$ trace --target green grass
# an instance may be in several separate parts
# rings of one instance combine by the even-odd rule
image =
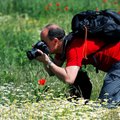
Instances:
[[[7,118],[14,119],[42,119],[46,120],[49,117],[51,120],[56,119],[70,119],[70,117],[74,119],[75,114],[77,119],[93,119],[91,118],[100,119],[109,119],[110,117],[115,118],[120,117],[118,112],[120,109],[118,108],[114,110],[110,110],[103,108],[99,105],[91,101],[86,107],[80,101],[77,106],[73,103],[69,103],[66,99],[64,95],[68,93],[68,85],[63,83],[55,77],[50,77],[45,71],[42,64],[35,61],[30,62],[26,56],[26,51],[31,49],[32,45],[39,40],[40,29],[41,31],[42,27],[49,23],[55,23],[59,25],[64,28],[67,34],[71,29],[71,20],[73,15],[78,12],[83,10],[92,9],[96,10],[96,8],[100,9],[111,8],[116,9],[116,11],[120,11],[119,3],[117,4],[113,4],[114,0],[109,0],[105,3],[101,0],[95,1],[87,0],[89,1],[81,0],[61,0],[60,2],[56,0],[43,0],[45,1],[38,0],[32,1],[34,0],[1,0],[0,3],[0,70],[1,68],[0,75],[0,119],[9,119]],[[103,79],[105,75],[101,70],[99,74],[96,74],[95,69],[91,66],[87,67],[91,81],[93,85],[93,89],[91,99],[92,100],[96,101],[103,83]],[[44,78],[48,81],[45,86],[39,86],[37,82],[40,78]],[[55,3],[59,2],[60,4],[59,10]],[[45,8],[51,3],[52,4],[47,11]],[[65,10],[66,6],[68,6],[69,10]]]

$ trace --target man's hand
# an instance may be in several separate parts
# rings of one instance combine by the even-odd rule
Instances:
[[[43,64],[47,64],[50,60],[51,59],[47,56],[49,55],[47,55],[40,50],[38,48],[37,52],[40,53],[40,57],[39,55],[36,59],[39,61],[45,63]]]
[[[41,54],[41,55],[36,58],[38,61],[43,62],[45,66],[49,65],[49,68],[53,74],[54,74],[60,79],[67,83],[72,84],[74,83],[75,79],[80,68],[79,66],[69,66],[65,68],[60,67],[55,64],[50,60],[49,56],[44,53],[40,50],[37,51]]]

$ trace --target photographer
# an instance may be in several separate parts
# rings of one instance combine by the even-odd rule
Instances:
[[[45,26],[42,31],[40,35],[42,41],[48,46],[50,53],[51,54],[55,54],[55,56],[54,60],[51,60],[49,56],[41,51],[40,49],[37,50],[41,55],[36,58],[38,61],[42,62],[45,66],[45,68],[50,75],[55,75],[61,80],[68,84],[72,85],[72,92],[70,92],[74,94],[78,97],[82,97],[85,99],[90,99],[91,89],[92,91],[92,86],[89,79],[86,72],[81,72],[82,65],[92,64],[92,65],[105,72],[107,72],[107,74],[104,80],[104,83],[100,93],[99,97],[101,100],[108,99],[109,104],[110,103],[114,101],[116,104],[120,102],[120,53],[120,42],[110,44],[104,48],[99,51],[98,51],[105,43],[102,41],[96,38],[88,38],[86,41],[82,40],[83,38],[77,36],[73,37],[71,41],[67,43],[66,44],[65,33],[63,29],[61,29],[58,25],[52,24],[48,24],[50,25]],[[66,67],[64,68],[60,66],[62,66],[64,62],[66,62]],[[94,57],[89,55],[93,54],[94,53],[95,53]]]

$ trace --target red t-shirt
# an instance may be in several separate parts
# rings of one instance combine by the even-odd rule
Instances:
[[[96,63],[94,59],[92,58],[94,57],[89,57],[86,59],[85,60],[85,56],[88,56],[93,53],[99,49],[105,44],[102,40],[97,39],[93,38],[95,39],[87,39],[85,43],[83,39],[82,41],[82,38],[74,38],[67,48],[66,53],[66,66],[80,66],[80,67],[84,64],[91,64],[98,67],[98,69],[102,70],[107,72],[111,67],[112,65],[118,61],[120,61],[120,42],[112,44],[110,44],[106,46],[96,53],[94,56],[97,62]]]

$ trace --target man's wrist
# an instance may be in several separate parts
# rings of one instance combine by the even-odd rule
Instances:
[[[50,68],[50,66],[54,63],[50,60],[48,61],[46,66],[48,67],[46,68]]]

